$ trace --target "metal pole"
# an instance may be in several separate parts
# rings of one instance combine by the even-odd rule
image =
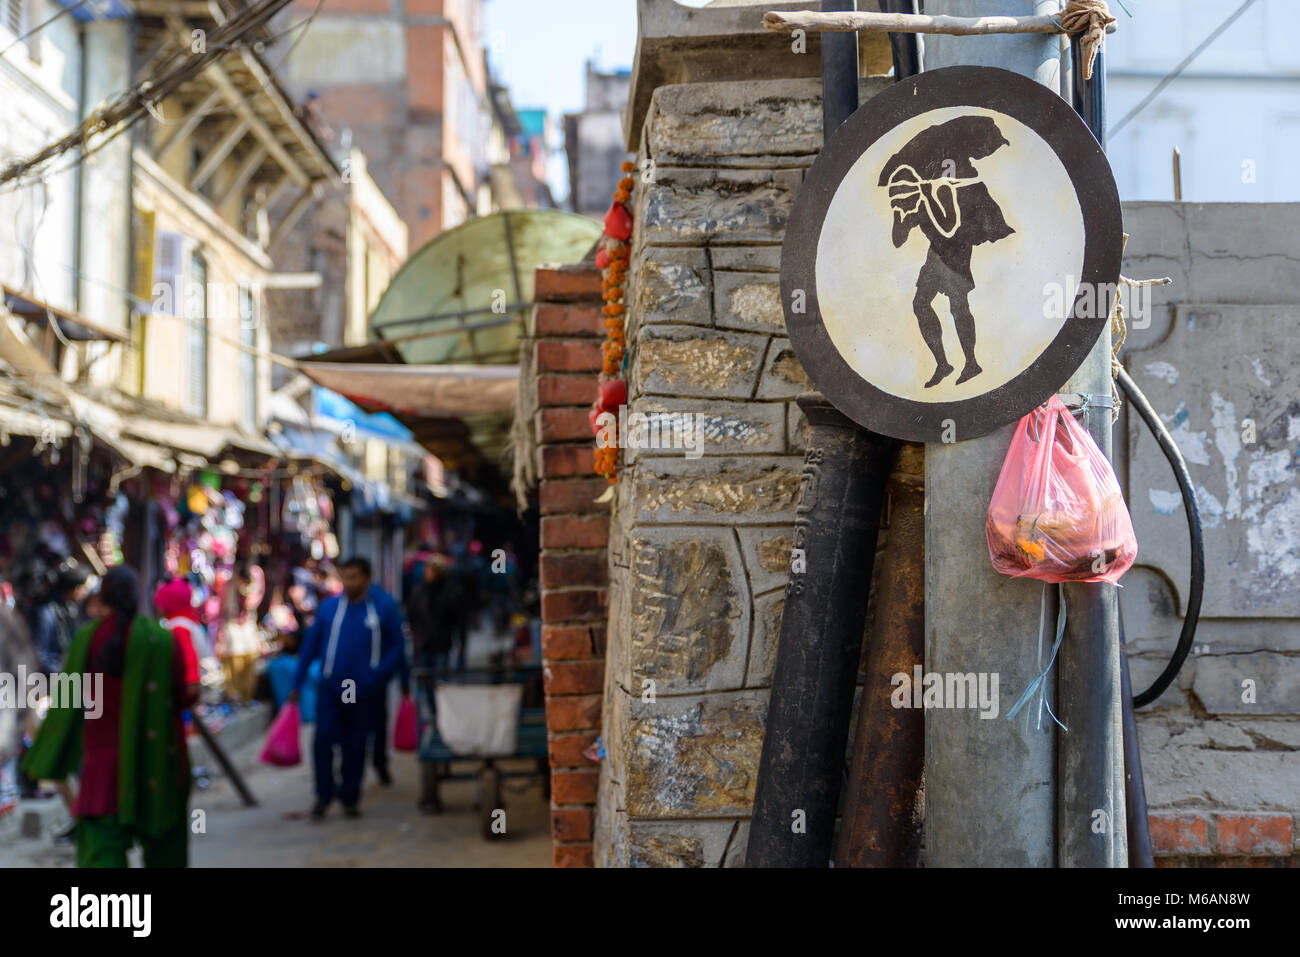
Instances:
[[[1121,607],[1119,618],[1119,639],[1121,659],[1121,693],[1127,835],[1129,868],[1154,868],[1154,863],[1144,782],[1135,717],[1135,710]]]
[[[1055,738],[1050,721],[1042,731],[1022,716],[1006,721],[1005,710],[1041,668],[1037,661],[1041,583],[999,576],[990,565],[985,534],[988,501],[1008,448],[1012,425],[975,439],[963,440],[957,421],[958,443],[926,445],[926,669],[929,673],[998,676],[1000,709],[996,718],[984,718],[972,707],[925,710],[925,865],[946,867],[1051,866],[1055,863]],[[926,36],[925,69],[965,64],[994,66],[1029,76],[1056,90],[1059,84],[1059,46],[1055,35],[1024,35],[979,37]],[[1053,0],[1036,2],[1032,11],[1016,0],[926,0],[926,13],[970,16],[1056,14],[1060,6]]]
[[[258,802],[242,777],[225,751],[217,741],[216,737],[197,715],[191,710],[190,718],[195,728],[226,774],[239,794],[245,806],[252,807],[258,806]]]
[[[1072,583],[1061,585],[1067,623],[1057,671],[1058,715],[1069,731],[1059,735],[1057,861],[1059,867],[1127,867],[1127,845],[1124,776],[1121,684],[1117,589],[1109,583]],[[1078,41],[1071,43],[1074,105],[1103,147],[1105,143],[1105,74],[1104,51],[1097,53],[1092,80],[1084,80]],[[1112,395],[1110,330],[1106,328],[1075,375],[1065,384],[1063,391],[1102,396]],[[1094,407],[1085,414],[1084,426],[1109,460],[1112,446],[1112,413],[1108,408]]]
[[[878,535],[884,485],[891,466],[892,439],[869,432],[847,418],[816,392],[797,400],[811,427],[794,530],[794,560],[786,594],[745,863],[749,867],[826,867],[830,862],[856,681]]]
[[[886,546],[881,556],[866,659],[865,676],[835,856],[836,867],[915,867],[918,861],[923,820],[924,710],[893,707],[894,675],[913,676],[917,667],[923,667],[925,646],[924,591],[925,562],[924,445],[898,442],[895,465],[886,487]]]

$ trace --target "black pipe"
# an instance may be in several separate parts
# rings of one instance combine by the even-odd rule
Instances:
[[[1119,635],[1121,666],[1122,721],[1128,854],[1129,868],[1154,868],[1154,863],[1144,782],[1132,695],[1131,677],[1127,651],[1122,607],[1119,616]]]
[[[859,106],[858,78],[859,74],[858,39],[856,32],[822,32],[821,37],[821,50],[823,93],[823,133],[825,141]],[[822,12],[856,11],[856,0],[822,0],[821,7]]]
[[[1189,530],[1191,552],[1190,585],[1180,637],[1173,655],[1165,668],[1148,689],[1133,698],[1134,707],[1141,707],[1158,699],[1173,681],[1181,669],[1191,648],[1198,623],[1203,594],[1205,570],[1203,535],[1198,505],[1190,474],[1182,454],[1157,413],[1140,389],[1124,369],[1120,366],[1116,378],[1133,407],[1148,426],[1172,468],[1182,494]]]
[[[920,47],[920,35],[916,33],[889,33],[893,61],[895,81],[919,74],[922,70],[922,59]],[[880,12],[885,13],[916,14],[918,10],[917,0],[879,0]]]
[[[815,392],[797,400],[811,426],[794,529],[791,573],[786,592],[745,861],[747,867],[827,867],[832,858],[836,814],[845,774],[845,758],[885,486],[891,470],[893,439],[862,429]]]
[[[1074,109],[1083,118],[1104,151],[1106,146],[1106,95],[1104,45],[1098,49],[1094,63],[1092,78],[1085,80],[1083,73],[1085,59],[1082,54],[1080,42],[1077,35],[1071,38],[1072,80],[1072,97]]]

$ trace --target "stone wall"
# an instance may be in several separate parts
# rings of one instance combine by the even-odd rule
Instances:
[[[735,866],[743,859],[785,585],[803,453],[803,419],[793,399],[810,387],[786,337],[778,287],[780,245],[793,197],[821,142],[820,83],[814,79],[665,85],[654,92],[637,158],[654,164],[634,189],[636,223],[629,291],[629,413],[689,413],[702,430],[701,455],[679,448],[625,448],[610,542],[609,658],[605,687],[605,747],[597,825],[598,866]],[[888,81],[863,80],[864,99]]]
[[[592,435],[586,412],[596,395],[600,337],[604,336],[601,311],[601,276],[592,265],[538,270],[535,274],[533,368],[536,374],[538,459],[541,556],[539,570],[541,589],[543,667],[551,777],[551,816],[555,867],[590,867],[592,862],[592,817],[597,785],[597,765],[586,753],[599,734],[604,673],[606,553],[609,506],[593,501],[608,487],[606,479],[592,474]]]

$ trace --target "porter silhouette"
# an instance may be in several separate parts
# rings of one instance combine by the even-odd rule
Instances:
[[[891,241],[900,248],[918,225],[929,243],[929,251],[917,278],[913,308],[923,339],[935,358],[936,370],[923,387],[932,388],[955,370],[944,353],[941,324],[932,304],[937,295],[946,295],[965,362],[956,384],[964,383],[982,372],[975,355],[976,325],[967,297],[976,286],[971,271],[971,250],[978,244],[998,241],[1013,233],[971,161],[986,157],[1008,143],[992,117],[966,116],[930,127],[919,133],[885,163],[878,184],[887,188],[894,215]]]

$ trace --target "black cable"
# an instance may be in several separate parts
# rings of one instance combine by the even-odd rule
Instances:
[[[1191,551],[1190,584],[1183,623],[1178,643],[1169,662],[1150,687],[1133,698],[1134,707],[1141,707],[1158,699],[1173,681],[1181,669],[1190,651],[1199,619],[1203,593],[1205,570],[1202,525],[1192,480],[1183,456],[1161,419],[1146,397],[1125,370],[1120,366],[1116,378],[1130,402],[1148,426],[1173,470],[1181,492],[1188,523]]]

